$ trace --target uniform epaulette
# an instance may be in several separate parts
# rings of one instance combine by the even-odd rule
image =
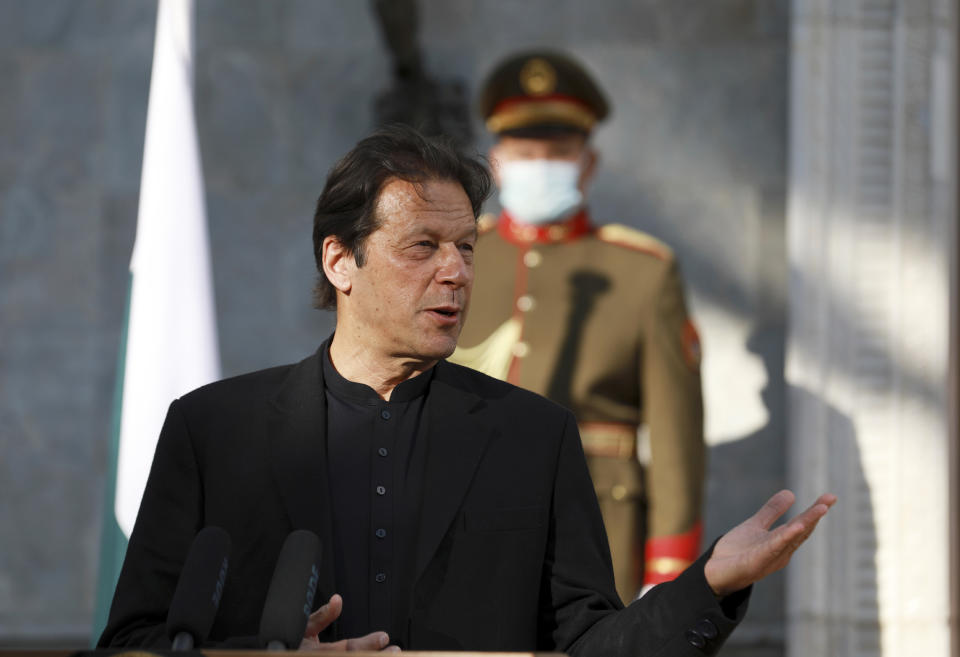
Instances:
[[[602,241],[616,244],[652,255],[663,260],[669,260],[673,258],[673,252],[670,247],[653,236],[628,226],[620,224],[608,224],[596,229],[596,237]]]
[[[493,229],[497,223],[497,217],[491,213],[482,213],[477,220],[477,229],[479,234],[483,234]]]

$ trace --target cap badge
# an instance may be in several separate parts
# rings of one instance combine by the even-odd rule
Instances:
[[[545,60],[541,58],[532,58],[525,63],[520,72],[520,84],[525,93],[531,96],[540,96],[552,93],[556,87],[557,75],[555,69]]]

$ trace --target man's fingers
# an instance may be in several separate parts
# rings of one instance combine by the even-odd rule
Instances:
[[[774,533],[777,539],[771,547],[770,553],[788,557],[806,541],[813,532],[820,520],[827,513],[829,509],[836,501],[836,495],[823,495],[808,509],[785,525],[777,529]]]
[[[826,513],[829,507],[822,503],[817,503],[789,522],[769,532],[763,548],[767,555],[766,559],[771,561],[778,560],[784,556],[789,557],[811,534],[820,520]]]
[[[765,529],[769,529],[794,503],[795,497],[791,490],[781,490],[769,499],[754,516],[751,520],[756,521]],[[809,523],[818,521],[837,500],[837,496],[832,494],[822,494],[813,505],[795,518],[789,524],[799,522],[805,525]]]
[[[317,643],[317,634],[325,629],[341,615],[343,602],[341,596],[334,594],[328,602],[310,615],[305,633],[305,643],[301,645],[311,650],[328,651],[379,651],[384,650],[392,652],[401,650],[398,646],[390,646],[388,633],[380,631],[371,633],[362,637],[347,639],[329,643]]]
[[[828,509],[834,505],[838,499],[836,495],[828,493],[820,496],[814,504],[822,504],[828,507]]]
[[[757,522],[765,529],[767,529],[792,506],[795,498],[793,493],[788,490],[781,490],[770,498],[757,512],[752,519]]]
[[[789,526],[797,524],[801,525],[805,528],[809,527],[811,531],[823,516],[828,512],[830,507],[835,503],[837,499],[835,495],[830,494],[820,495],[817,501],[802,513],[790,521]]]
[[[388,647],[389,641],[389,637],[386,632],[378,631],[364,636],[350,639],[347,640],[346,649],[349,651],[378,651]]]
[[[338,618],[342,611],[342,597],[338,594],[334,594],[327,603],[322,606],[312,613],[309,618],[304,633],[304,637],[314,637],[325,629]]]
[[[796,525],[800,525],[801,529],[798,535],[794,540],[798,546],[808,538],[816,527],[821,519],[825,516],[835,500],[835,499],[828,504],[819,502],[815,504],[796,519],[790,523],[791,526]]]
[[[735,528],[718,542],[710,558],[705,565],[704,571],[708,584],[715,593],[721,596],[742,588],[784,567],[789,561],[793,554],[812,533],[820,520],[837,501],[837,496],[830,494],[821,495],[813,505],[795,518],[773,530],[768,529],[789,507],[795,500],[792,492],[785,490],[777,493],[751,518]]]

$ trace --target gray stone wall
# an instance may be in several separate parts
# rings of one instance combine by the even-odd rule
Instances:
[[[154,5],[149,2],[5,2],[0,6],[0,203],[0,546],[0,645],[33,637],[57,641],[89,633],[98,543],[105,449],[127,267],[133,237],[151,55]]]
[[[0,0],[0,286],[0,645],[85,642],[92,611],[106,447],[129,257],[134,235],[155,13],[151,0]],[[784,201],[789,6],[783,0],[717,0],[704,4],[663,0],[420,0],[427,69],[436,76],[462,78],[472,90],[497,58],[531,44],[565,48],[580,56],[602,81],[615,107],[611,120],[596,134],[603,161],[592,204],[597,219],[632,224],[672,244],[687,275],[690,301],[703,333],[711,451],[706,527],[708,541],[748,513],[783,481]],[[367,4],[358,0],[198,0],[196,82],[197,113],[205,175],[224,375],[298,359],[312,350],[332,329],[332,317],[309,307],[314,270],[309,239],[312,206],[332,162],[372,126],[371,99],[389,83],[389,63]],[[751,614],[724,655],[782,654],[783,579],[776,577],[757,588]]]

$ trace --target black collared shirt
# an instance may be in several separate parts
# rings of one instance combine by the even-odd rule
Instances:
[[[388,631],[393,642],[402,635],[404,628],[395,626],[405,619],[395,618],[397,610],[410,608],[423,474],[426,456],[426,434],[425,401],[433,375],[433,369],[400,384],[392,391],[390,401],[383,401],[370,386],[347,380],[338,373],[329,360],[329,343],[323,351],[323,361],[327,415],[327,457],[332,507],[333,553],[336,591],[342,595],[344,602],[337,635],[343,638],[357,637],[377,630]]]

